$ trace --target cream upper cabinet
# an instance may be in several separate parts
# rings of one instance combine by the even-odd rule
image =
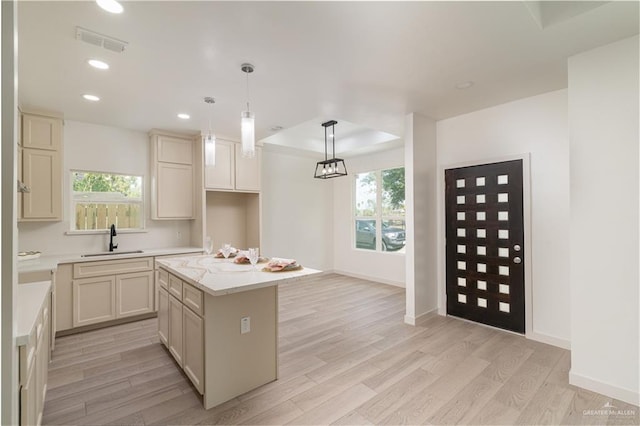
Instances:
[[[152,219],[158,220],[163,219],[193,219],[195,215],[195,177],[193,164],[195,155],[193,137],[167,133],[154,130],[150,132],[152,191]]]
[[[205,189],[214,189],[233,190],[235,183],[235,143],[228,141],[216,140],[215,166],[205,166]]]
[[[56,151],[60,150],[62,146],[62,120],[57,117],[51,117],[26,113],[22,115],[22,127],[21,132],[23,148],[32,148]]]
[[[22,219],[41,220],[61,220],[61,214],[62,194],[60,157],[58,151],[22,148],[22,182],[27,188],[27,192],[22,192]]]
[[[241,145],[237,143],[236,148],[235,186],[237,190],[246,191],[260,191],[261,187],[261,174],[262,148],[258,146],[256,148],[256,155],[252,158],[246,158],[242,156],[242,152]]]
[[[62,220],[62,143],[63,136],[62,132],[63,122],[60,116],[51,116],[29,113],[23,111],[21,115],[20,145],[18,159],[18,178],[20,182],[18,196],[18,218],[22,221],[57,221]]]
[[[256,146],[256,156],[253,158],[246,158],[242,156],[242,149],[240,144],[223,140],[217,140],[216,145],[215,166],[205,166],[205,189],[210,190],[217,190],[247,192],[255,192],[260,191],[260,183],[262,148]]]

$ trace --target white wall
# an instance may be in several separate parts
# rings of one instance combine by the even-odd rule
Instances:
[[[570,377],[571,383],[639,405],[639,354],[638,299],[639,295],[638,248],[639,216],[638,212],[639,170],[638,145],[639,41],[637,36],[572,57],[569,61],[569,118],[571,165],[571,254],[570,258],[572,358]]]
[[[322,270],[332,270],[331,250],[333,245],[332,222],[333,201],[332,199],[332,182],[313,178],[314,169],[318,159],[307,155],[285,152],[270,145],[265,145],[263,152],[262,177],[262,235],[261,242],[262,252],[267,256],[294,257],[303,265]]]
[[[349,176],[332,179],[326,183],[333,183],[333,269],[337,272],[403,287],[405,286],[405,254],[392,252],[380,252],[355,248],[355,233],[353,219],[353,198],[354,180],[357,173],[389,168],[402,167],[404,163],[404,148],[396,148],[386,151],[346,158],[345,161]]]
[[[147,133],[68,120],[65,120],[64,132],[63,197],[64,220],[60,222],[22,222],[18,224],[19,236],[19,251],[38,250],[47,255],[103,251],[107,248],[109,239],[107,234],[78,235],[64,235],[70,228],[70,170],[80,170],[113,172],[126,174],[143,175],[145,186],[145,202],[146,233],[118,234],[119,249],[160,248],[190,245],[190,234],[189,221],[153,221],[149,219],[150,211],[149,141]],[[182,238],[176,238],[179,232]]]
[[[569,347],[570,335],[569,242],[569,148],[567,122],[567,90],[560,90],[478,111],[437,122],[437,155],[439,168],[466,162],[482,162],[501,157],[526,153],[530,153],[531,165],[531,239],[533,331],[536,335],[531,337],[564,347]],[[439,251],[439,285],[442,293],[445,287],[444,259],[444,214],[438,224],[441,247]],[[444,176],[438,174],[438,184],[440,195],[438,199],[438,210],[444,213]],[[447,305],[442,300],[441,308]]]
[[[437,281],[437,224],[436,185],[437,181],[436,144],[436,122],[431,118],[414,113],[405,116],[405,173],[407,200],[406,207],[407,224],[406,266],[406,309],[405,322],[415,325],[422,317],[438,308]]]

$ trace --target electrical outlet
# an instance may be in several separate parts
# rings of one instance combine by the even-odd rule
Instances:
[[[180,241],[182,237],[182,235],[181,231],[177,231],[176,233],[176,237],[178,241]]]
[[[250,317],[245,317],[241,318],[241,334],[245,334],[250,332]]]

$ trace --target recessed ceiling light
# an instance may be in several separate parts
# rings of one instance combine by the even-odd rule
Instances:
[[[90,94],[84,94],[83,97],[86,100],[95,102],[100,100],[101,99],[97,96]]]
[[[270,128],[270,130],[274,132],[278,132],[284,129],[282,128],[284,127],[277,125]]]
[[[456,83],[455,88],[460,89],[466,89],[471,87],[475,84],[474,83],[473,81],[466,81],[464,82]]]
[[[190,115],[185,113],[179,113],[178,115],[177,113],[178,118],[185,120],[190,119]]]
[[[109,69],[109,65],[105,62],[95,59],[90,59],[87,61],[92,67],[103,70]]]
[[[98,5],[98,6],[107,11],[111,13],[118,14],[123,12],[123,7],[118,1],[114,0],[95,0]]]

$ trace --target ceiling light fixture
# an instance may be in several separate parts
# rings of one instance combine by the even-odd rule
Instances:
[[[247,110],[241,113],[241,128],[242,150],[242,155],[245,157],[251,158],[255,156],[255,115],[250,111],[249,100],[249,74],[253,72],[255,68],[254,66],[248,63],[241,64],[241,69],[246,75],[247,105]]]
[[[109,65],[107,63],[100,60],[94,59],[90,59],[87,61],[89,65],[97,69],[104,70],[105,70],[109,69]]]
[[[89,101],[96,102],[100,100],[100,99],[98,96],[90,94],[84,94],[83,97],[84,99]]]
[[[190,115],[185,113],[180,113],[176,115],[178,116],[177,117],[181,119],[186,120],[190,119]]]
[[[123,12],[123,7],[118,1],[114,0],[96,0],[97,5],[104,10],[110,12],[110,13],[119,14]]]
[[[315,171],[314,178],[325,179],[343,176],[347,176],[347,170],[343,159],[337,158],[335,156],[335,125],[338,123],[334,119],[321,124],[325,129],[325,137],[324,141],[325,145],[325,160],[317,162]],[[330,138],[332,145],[332,158],[328,159],[328,141]],[[328,135],[328,128],[331,128]]]
[[[211,124],[211,117],[213,114],[210,115],[209,122],[209,129],[207,135],[203,139],[204,143],[205,157],[205,166],[215,166],[215,159],[216,137],[212,131]],[[213,106],[216,100],[212,97],[205,97],[204,102],[210,105],[213,112]]]

